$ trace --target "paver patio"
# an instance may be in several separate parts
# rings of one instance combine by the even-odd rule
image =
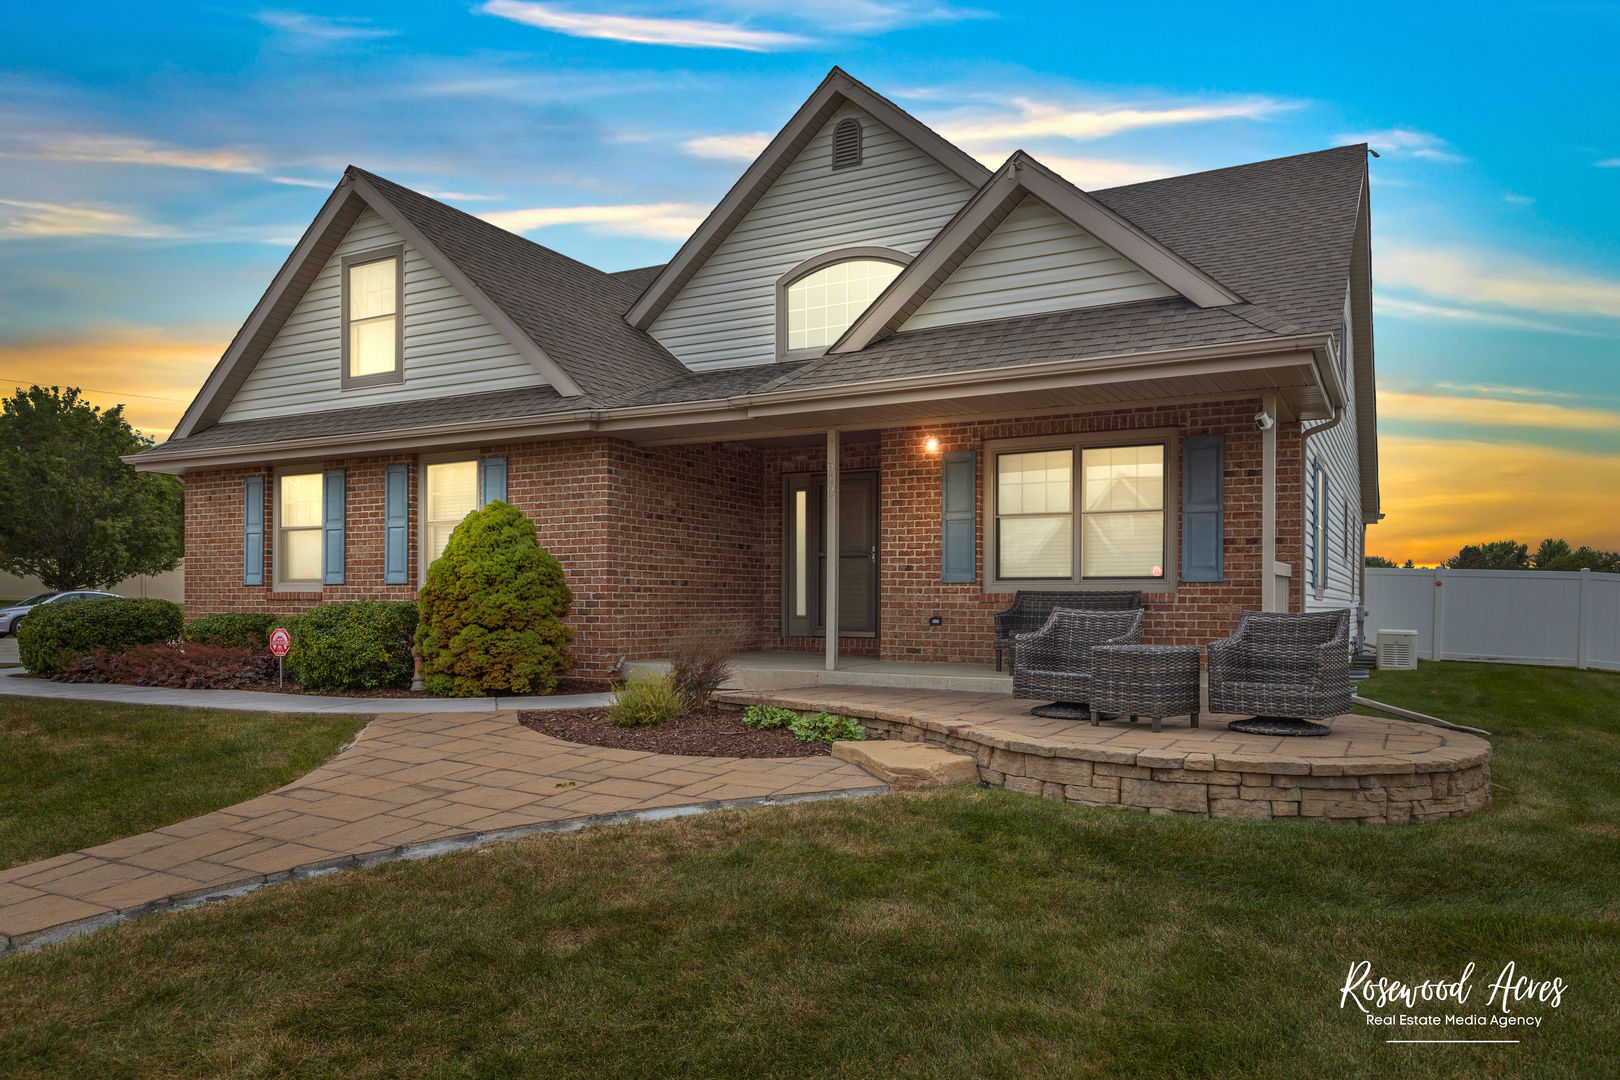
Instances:
[[[338,757],[280,789],[240,804],[153,831],[0,871],[0,951],[132,916],[328,868],[362,865],[454,840],[479,840],[679,808],[887,790],[866,771],[830,756],[766,759],[675,756],[572,744],[520,727],[514,714],[379,715]]]

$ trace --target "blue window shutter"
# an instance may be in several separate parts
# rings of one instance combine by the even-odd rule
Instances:
[[[409,530],[408,465],[398,464],[385,467],[385,554],[384,583],[390,585],[408,584],[408,544]]]
[[[953,583],[972,582],[976,580],[976,546],[977,536],[976,513],[976,451],[956,451],[943,454],[942,481],[942,582]]]
[[[480,489],[479,498],[480,508],[495,500],[507,501],[507,459],[503,457],[483,458],[480,463],[479,482]]]
[[[1223,580],[1224,560],[1224,435],[1188,436],[1181,443],[1183,472],[1182,485],[1182,559],[1181,580],[1189,582],[1218,582]]]
[[[243,581],[245,585],[264,585],[265,498],[265,481],[263,476],[247,476],[243,480],[244,498],[244,548]]]
[[[345,579],[345,474],[343,470],[329,470],[324,473],[323,498],[323,585],[342,585]]]

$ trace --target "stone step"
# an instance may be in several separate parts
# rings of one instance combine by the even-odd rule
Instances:
[[[863,768],[897,790],[928,788],[978,783],[980,777],[975,758],[925,743],[896,740],[836,741],[830,750],[833,756]]]

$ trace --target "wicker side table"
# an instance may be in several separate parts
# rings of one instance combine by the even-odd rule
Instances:
[[[1200,650],[1195,646],[1100,645],[1091,652],[1093,669],[1090,702],[1090,718],[1093,726],[1099,725],[1099,713],[1126,714],[1133,720],[1140,716],[1151,717],[1153,732],[1161,732],[1161,720],[1167,716],[1189,715],[1192,728],[1199,726],[1200,696]]]

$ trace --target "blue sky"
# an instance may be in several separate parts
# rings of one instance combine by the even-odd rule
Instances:
[[[1384,155],[1371,164],[1386,523],[1372,533],[1371,550],[1432,560],[1472,538],[1564,532],[1570,539],[1620,547],[1620,515],[1592,490],[1620,491],[1620,69],[1610,53],[1620,34],[1620,4],[1276,6],[964,4],[887,1],[654,3],[467,1],[390,7],[189,5],[9,5],[0,25],[0,381],[80,383],[158,435],[166,431],[347,164],[357,163],[609,270],[663,261],[835,62],[993,164],[1021,146],[1088,189],[1367,140]]]

